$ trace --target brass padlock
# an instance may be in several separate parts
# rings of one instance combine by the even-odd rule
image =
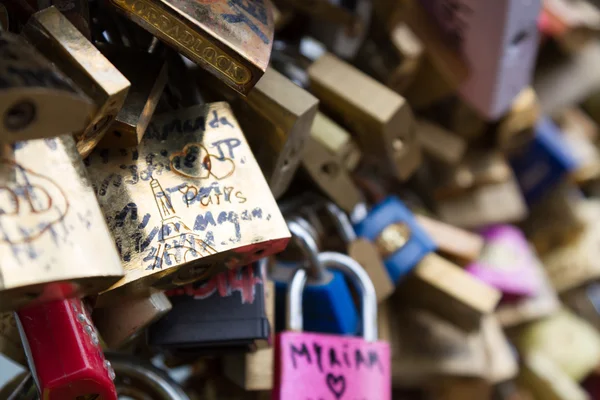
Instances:
[[[172,306],[167,296],[162,292],[150,289],[148,296],[130,298],[123,300],[119,303],[111,307],[97,308],[92,312],[92,319],[98,330],[100,336],[109,348],[116,349],[126,346],[133,339],[148,326],[159,319],[171,310]]]
[[[82,132],[74,132],[77,144],[77,149],[84,158],[91,152],[109,128],[122,106],[124,102],[131,84],[102,54],[89,40],[78,31],[59,10],[52,6],[33,15],[21,33],[43,54],[74,80],[77,85],[93,100],[97,108],[96,112],[87,126]]]
[[[357,205],[363,201],[363,196],[352,180],[351,174],[357,166],[362,156],[361,151],[347,131],[342,128],[322,113],[317,112],[302,157],[302,164],[315,184],[331,199],[340,207],[347,212],[352,212]]]
[[[247,391],[260,391],[271,390],[273,386],[274,359],[273,344],[271,340],[270,347],[258,349],[254,353],[238,354],[227,354],[222,359],[224,374],[232,381],[239,386]],[[275,286],[273,281],[266,281],[264,285],[265,291],[265,304],[267,316],[273,337],[275,332]]]
[[[104,46],[99,49],[131,83],[131,87],[122,106],[109,129],[118,132],[123,138],[118,142],[129,147],[139,144],[154,113],[167,82],[167,64],[160,56],[128,48],[119,49],[115,47]],[[108,134],[108,138],[114,137]]]
[[[416,125],[416,131],[417,139],[425,153],[440,162],[451,165],[456,165],[462,160],[467,148],[467,142],[461,137],[445,129],[439,125],[424,119],[418,119]]]
[[[178,51],[242,94],[246,94],[250,91],[266,70],[271,52],[274,32],[274,26],[270,0],[232,1],[221,0],[205,1],[163,0],[110,0],[110,3],[129,18]]]
[[[89,0],[37,0],[38,8],[42,9],[54,6],[67,17],[67,18],[86,38],[91,39],[91,32],[90,19],[89,4]]]
[[[238,119],[253,152],[269,184],[275,198],[281,197],[290,184],[293,177],[302,160],[305,144],[308,139],[313,121],[317,112],[318,100],[309,93],[272,68],[268,68],[263,76],[257,83],[253,90],[244,98],[237,96],[231,102],[235,114]]]
[[[284,249],[290,237],[288,229],[239,125],[227,103],[211,103],[154,116],[139,146],[132,148],[113,146],[109,149],[97,149],[88,159],[88,170],[100,203],[116,241],[126,273],[124,278],[98,299],[100,307],[103,298],[115,299],[121,292],[137,292],[151,286],[166,289],[196,281],[229,269],[237,268]]]
[[[437,251],[444,255],[456,260],[462,264],[466,264],[474,261],[478,259],[484,246],[484,239],[478,234],[467,231],[423,215],[416,215],[417,221],[432,239],[437,246]]]
[[[421,163],[421,153],[415,133],[413,115],[409,105],[405,99],[365,74],[331,54],[327,53],[321,57],[308,68],[312,90],[321,101],[325,109],[332,111],[356,134],[364,152],[391,170],[391,174],[401,180],[407,180]]]
[[[27,362],[25,354],[21,341],[13,312],[2,312],[0,315],[0,353],[16,363],[23,366],[27,365]]]
[[[536,93],[532,87],[528,86],[521,91],[514,100],[511,107],[507,113],[503,116],[498,125],[496,131],[498,145],[502,150],[510,152],[512,150],[520,148],[533,139],[535,126],[541,114],[541,110],[538,102]]]
[[[74,141],[68,134],[56,139],[42,139],[15,143],[13,154],[5,153],[0,160],[0,180],[2,184],[2,195],[0,199],[4,212],[0,217],[1,234],[0,249],[3,260],[0,270],[0,310],[9,310],[24,306],[33,301],[44,301],[81,294],[95,294],[105,289],[122,277],[123,269],[111,237],[108,231],[80,157],[77,153]]]
[[[78,89],[69,78],[64,75],[54,66],[20,37],[0,30],[0,81],[2,85],[0,100],[0,141],[7,143],[25,140],[54,137],[74,131],[83,130],[94,110],[91,100]]]

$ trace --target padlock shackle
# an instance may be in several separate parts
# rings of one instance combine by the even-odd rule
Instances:
[[[315,239],[309,231],[310,225],[304,218],[296,216],[296,217],[287,220],[287,226],[292,235],[292,238],[301,250],[306,259],[308,266],[306,269],[311,278],[315,278],[320,281],[324,279],[325,272],[326,272],[319,259],[319,249]]]
[[[353,283],[359,290],[361,294],[362,318],[362,334],[365,341],[370,342],[378,341],[377,316],[377,299],[374,286],[368,275],[359,263],[352,258],[344,254],[335,252],[322,252],[318,256],[320,262],[325,268],[338,270],[351,279]],[[287,325],[286,329],[290,331],[303,331],[303,314],[302,301],[303,291],[307,281],[307,272],[302,268],[298,268],[295,272],[289,286],[286,299],[287,309]]]
[[[333,220],[336,228],[341,238],[346,245],[353,241],[357,239],[356,233],[348,216],[342,209],[332,202],[326,202],[325,208],[327,212]]]

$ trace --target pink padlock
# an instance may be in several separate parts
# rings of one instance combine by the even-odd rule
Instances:
[[[536,264],[540,262],[530,247],[523,233],[516,227],[509,225],[495,225],[483,230],[482,235],[485,239],[486,243],[479,259],[466,267],[469,272],[483,281],[500,290],[504,295],[506,300],[514,299],[515,297],[534,296],[540,288],[540,284],[536,270]]]
[[[332,252],[323,252],[318,255],[320,261],[325,267],[339,270],[348,276],[360,290],[362,297],[362,338],[327,334],[302,332],[303,323],[302,310],[302,293],[307,280],[307,275],[304,269],[297,269],[289,286],[287,298],[287,331],[277,334],[275,352],[275,377],[271,400],[391,400],[391,357],[389,343],[377,340],[377,304],[374,286],[363,268],[352,258],[344,254]]]

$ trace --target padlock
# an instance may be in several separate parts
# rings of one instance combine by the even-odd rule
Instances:
[[[67,17],[67,18],[88,40],[91,39],[90,14],[89,9],[89,1],[85,0],[37,0],[38,9],[43,9],[54,6],[63,14]]]
[[[462,55],[469,66],[469,74],[459,86],[459,94],[484,116],[490,120],[496,120],[505,113],[518,93],[530,83],[536,57],[538,42],[537,18],[541,8],[541,1],[537,0],[523,4],[517,1],[507,0],[490,4],[476,4],[461,0],[421,0],[420,2],[437,23],[444,33],[444,37],[455,50]],[[485,32],[486,45],[481,44],[482,32]]]
[[[338,207],[333,202],[328,202],[325,206],[326,211],[332,219],[338,233],[346,248],[345,252],[362,266],[374,286],[378,304],[388,298],[395,291],[395,285],[391,280],[386,268],[381,259],[378,250],[373,243],[363,238],[358,238],[349,217]]]
[[[485,246],[479,259],[465,267],[468,272],[501,291],[505,298],[513,299],[517,297],[533,297],[539,289],[539,281],[535,266],[539,261],[536,255],[532,252],[524,235],[518,228],[510,225],[494,225],[486,228],[481,232],[486,241]]]
[[[167,296],[163,292],[151,290],[147,297],[142,297],[126,298],[119,303],[111,307],[97,308],[92,312],[92,319],[101,337],[109,349],[117,349],[125,346],[140,333],[146,328],[169,312],[173,308]]]
[[[173,306],[169,313],[149,327],[147,335],[148,344],[153,347],[169,350],[170,354],[178,355],[203,354],[201,353],[216,354],[223,352],[248,352],[267,347],[269,341],[270,329],[266,313],[264,286],[264,275],[255,263],[239,269],[222,273],[206,281],[189,285],[166,291]]]
[[[484,246],[484,239],[478,234],[470,232],[423,215],[417,214],[415,216],[418,223],[433,241],[437,247],[438,252],[452,260],[456,260],[461,264],[465,264],[474,261],[478,259]]]
[[[361,192],[352,180],[351,174],[358,164],[362,156],[361,151],[347,131],[342,128],[323,114],[317,111],[311,130],[310,135],[305,144],[305,148],[302,157],[302,165],[315,184],[331,199],[339,206],[347,212],[351,212],[363,199]]]
[[[567,290],[589,283],[600,278],[600,260],[598,257],[598,248],[597,244],[600,231],[595,223],[586,223],[584,231],[580,234],[570,243],[553,249],[545,254],[542,259],[554,288],[560,293]],[[587,200],[580,203],[577,211],[582,221],[595,221],[600,215],[600,203],[593,200]]]
[[[275,367],[275,380],[272,399],[280,399],[331,398],[332,395],[339,400],[346,392],[361,398],[371,397],[383,400],[391,400],[391,361],[389,343],[378,341],[377,326],[377,304],[374,288],[367,275],[357,262],[341,253],[325,252],[319,254],[318,259],[327,267],[341,271],[351,279],[360,290],[362,309],[362,338],[303,332],[302,295],[308,277],[305,269],[298,269],[294,274],[288,293],[288,308],[287,331],[277,335],[276,340]],[[302,383],[307,381],[312,383],[309,387]]]
[[[0,125],[0,140],[5,143],[12,143],[18,141],[54,137],[83,129],[94,109],[91,100],[76,87],[73,82],[20,37],[0,30],[0,79],[3,83],[0,110],[2,118]]]
[[[59,10],[53,6],[34,14],[23,29],[22,35],[40,52],[57,66],[77,84],[93,101],[96,107],[96,112],[84,130],[75,133],[78,151],[85,158],[100,141],[116,117],[124,102],[131,84],[100,52],[85,36],[80,33]]]
[[[599,313],[600,305],[600,283],[594,281],[592,283],[565,291],[560,294],[560,298],[565,305],[573,312],[580,317],[584,319],[598,330],[600,327],[600,317]]]
[[[517,152],[512,153],[509,160],[517,178],[527,204],[533,204],[545,195],[551,188],[561,181],[566,174],[577,168],[577,161],[569,151],[568,147],[556,125],[549,118],[545,117],[539,120],[535,129],[535,137],[529,145]]]
[[[110,0],[111,4],[127,17],[202,67],[240,93],[246,94],[250,91],[266,70],[270,55],[273,41],[274,27],[270,0],[254,0],[247,2],[236,0],[231,1],[219,0],[206,2],[170,0]]]
[[[394,318],[393,333],[396,346],[392,348],[393,359],[392,368],[394,387],[414,387],[430,385],[432,381],[441,377],[460,377],[485,378],[487,371],[487,354],[482,342],[480,332],[476,331],[467,334],[444,320],[424,310],[395,306],[393,313]]]
[[[235,96],[230,100],[235,114],[238,119],[253,152],[269,184],[275,198],[280,198],[289,186],[295,173],[301,162],[305,143],[308,139],[318,106],[318,100],[304,89],[298,87],[292,82],[273,68],[268,68],[263,76],[249,94],[244,99],[240,96]]]
[[[548,27],[548,32],[555,40],[561,48],[569,52],[576,52],[595,37],[600,31],[600,10],[594,5],[587,1],[578,0],[574,1],[556,0],[545,0],[543,3],[543,13],[545,25]]]
[[[145,360],[126,354],[110,352],[105,355],[115,372],[115,385],[117,393],[120,398],[163,400],[192,400],[182,387],[169,376],[167,372],[154,366]]]
[[[304,218],[296,217],[288,221],[288,226],[293,236],[293,242],[299,249],[307,264],[307,268],[310,278],[306,287],[306,295],[303,300],[307,330],[336,334],[356,334],[358,327],[358,314],[349,288],[342,273],[335,271],[328,271],[319,260],[319,249],[315,241],[315,236],[310,232],[311,226]],[[278,307],[276,307],[276,331],[285,330],[286,309],[282,306],[294,272],[293,268],[278,265],[270,271],[270,277],[275,281],[276,295]]]
[[[449,320],[468,331],[478,328],[481,316],[492,312],[500,298],[499,292],[474,278],[457,266],[433,253],[436,248],[433,242],[418,224],[414,216],[398,199],[390,196],[373,208],[364,220],[355,225],[357,235],[373,242],[377,247],[392,281],[397,284],[402,281],[402,286],[398,288],[397,293],[402,294],[403,301],[423,306]]]
[[[0,245],[3,261],[0,270],[0,310],[12,310],[33,301],[46,301],[81,294],[94,294],[107,288],[122,277],[123,271],[118,255],[85,172],[83,164],[70,135],[64,135],[56,139],[41,139],[15,143],[12,150],[4,153],[0,161],[0,178],[4,195],[1,200],[5,211],[0,217],[2,236]]]
[[[109,130],[118,132],[124,138],[119,142],[128,147],[135,146],[139,144],[155,111],[167,81],[167,64],[160,56],[128,48],[120,49],[113,46],[103,46],[99,48],[108,59],[131,83],[131,87],[125,99],[122,107],[118,112]],[[114,135],[107,135],[107,141]]]
[[[485,378],[490,383],[496,385],[506,382],[516,378],[519,371],[519,367],[517,361],[517,353],[512,347],[503,331],[501,326],[495,316],[489,315],[482,320],[481,331],[481,336],[487,357],[487,370]]]
[[[537,96],[533,88],[529,86],[521,90],[521,91],[515,98],[509,110],[500,120],[496,129],[496,140],[500,149],[506,152],[523,147],[533,139],[535,126],[540,116],[541,111]]]
[[[115,374],[110,362],[106,360],[100,346],[99,337],[83,301],[76,298],[53,301],[20,309],[16,314],[17,323],[29,364],[41,397],[45,399],[118,399],[113,381]]]
[[[574,243],[586,228],[585,220],[578,210],[584,200],[583,195],[580,190],[569,182],[562,182],[548,191],[531,209],[528,217],[521,225],[528,239],[535,247],[537,252],[542,256],[558,248]]]
[[[541,263],[532,264],[538,275],[539,286],[536,294],[532,297],[525,297],[508,302],[504,302],[499,305],[495,312],[495,316],[504,329],[511,329],[555,314],[561,307],[558,297]]]
[[[584,390],[558,366],[544,354],[539,352],[533,352],[523,356],[520,373],[517,382],[522,386],[531,392],[535,399],[570,400],[591,400]]]
[[[443,163],[451,165],[456,165],[462,160],[466,150],[467,144],[465,140],[440,126],[427,120],[419,119],[416,124],[416,133],[418,141],[422,148],[424,153]]]
[[[273,282],[269,280],[264,282],[265,292],[265,306],[270,328],[269,347],[259,349],[252,353],[240,354],[225,354],[222,359],[223,369],[223,373],[233,382],[247,391],[258,391],[271,390],[273,386],[273,375],[274,355],[273,342],[275,326],[275,287]],[[258,262],[262,262],[267,263],[267,259],[263,259]]]
[[[357,136],[365,155],[368,155],[390,170],[392,175],[401,180],[407,180],[421,163],[421,152],[416,138],[412,110],[405,99],[360,71],[331,54],[325,54],[308,68],[311,89],[320,100],[324,108],[338,116]]]
[[[87,160],[89,173],[110,228],[115,238],[126,273],[124,278],[98,299],[98,307],[118,299],[119,293],[143,291],[149,286],[167,289],[193,282],[227,270],[237,268],[284,249],[289,239],[289,232],[240,128],[228,105],[224,103],[213,103],[179,110],[154,117],[140,145],[134,148],[116,147],[117,138],[111,138],[112,146],[108,149],[97,149]]]
[[[558,312],[548,318],[534,322],[521,329],[515,340],[515,345],[523,355],[539,352],[552,361],[574,381],[579,382],[597,367],[600,362],[600,336],[596,330],[584,320],[563,308]]]
[[[0,353],[16,363],[22,365],[26,365],[26,360],[24,351],[21,342],[13,312],[2,312],[0,315]]]

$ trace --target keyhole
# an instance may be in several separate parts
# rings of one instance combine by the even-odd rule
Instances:
[[[9,130],[15,131],[23,129],[33,122],[36,116],[36,109],[35,105],[30,101],[26,100],[16,104],[6,111],[4,118],[4,123],[5,127]]]

